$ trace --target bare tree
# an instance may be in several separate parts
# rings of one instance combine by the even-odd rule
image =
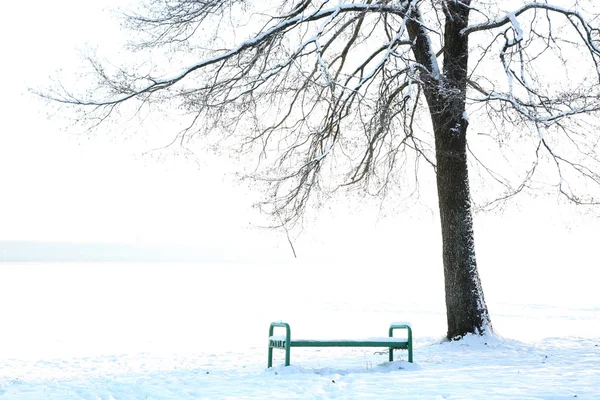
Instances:
[[[324,189],[355,187],[374,194],[384,193],[406,183],[402,178],[424,163],[435,170],[442,232],[448,332],[450,340],[471,333],[482,334],[492,330],[476,264],[468,166],[475,167],[489,184],[499,186],[502,191],[484,206],[491,206],[525,189],[537,187],[540,165],[550,179],[548,188],[577,203],[595,204],[600,185],[598,149],[600,137],[595,131],[595,115],[600,108],[600,58],[598,18],[593,3],[574,0],[539,1],[435,0],[307,0],[287,1],[201,0],[145,0],[138,11],[124,16],[124,25],[135,33],[131,48],[139,55],[149,55],[142,64],[121,68],[89,58],[97,84],[79,93],[60,87],[42,95],[80,110],[83,122],[94,126],[129,111],[134,113],[160,106],[183,111],[184,129],[174,133],[174,144],[186,147],[196,138],[212,133],[245,151],[255,151],[260,167],[257,177],[269,183],[271,191],[265,204],[282,225],[292,226],[302,214],[312,194]],[[479,156],[477,144],[492,138],[498,152],[504,152],[506,141],[521,141],[531,162],[515,176],[498,172],[489,157]],[[478,129],[466,145],[469,122]]]

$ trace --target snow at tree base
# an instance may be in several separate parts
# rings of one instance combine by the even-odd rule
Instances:
[[[486,272],[488,303],[499,336],[468,336],[461,341],[445,342],[445,310],[438,269],[433,266],[403,271],[381,264],[370,267],[372,274],[361,274],[361,264],[341,265],[278,265],[263,267],[252,265],[134,264],[0,264],[0,301],[3,306],[0,340],[0,400],[84,400],[301,399],[527,399],[534,400],[600,399],[600,303],[591,268],[577,270],[573,278],[549,267],[534,296],[521,288],[536,274],[525,275],[508,290],[504,287],[519,276],[514,267]],[[284,351],[275,351],[274,368],[266,369],[268,323],[286,319],[296,337],[345,339],[384,336],[391,321],[410,320],[414,331],[415,364],[406,362],[406,351],[397,351],[394,363],[387,362],[386,349],[326,348],[318,349],[292,348],[292,366],[284,367]]]

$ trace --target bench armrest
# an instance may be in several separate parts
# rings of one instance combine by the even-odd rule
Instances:
[[[413,361],[412,336],[412,329],[410,324],[406,323],[391,323],[389,330],[389,337],[393,337],[394,330],[401,329],[407,329],[408,349],[408,360],[411,364]],[[389,362],[393,361],[393,354],[392,349],[390,349],[389,356]]]
[[[290,352],[291,332],[289,324],[284,322],[279,321],[277,322],[273,322],[270,324],[269,333],[268,361],[268,368],[272,367],[272,352],[273,350],[271,346],[271,337],[273,336],[273,332],[275,327],[280,327],[285,328],[286,332],[285,339],[285,350],[286,354],[285,365],[288,366],[290,365]]]
[[[408,332],[408,338],[409,342],[412,342],[412,330],[410,325],[408,324],[391,324],[389,330],[389,337],[393,337],[393,331],[397,329],[406,329]]]
[[[273,336],[273,332],[275,327],[282,327],[286,329],[286,341],[290,341],[291,332],[289,324],[284,322],[273,322],[270,324],[269,333],[269,337]]]

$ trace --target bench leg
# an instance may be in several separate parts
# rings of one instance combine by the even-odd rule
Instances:
[[[412,343],[409,343],[408,350],[408,362],[413,363],[413,352]],[[389,348],[389,362],[393,362],[393,348]]]
[[[268,361],[267,368],[271,368],[272,366],[273,352],[273,348],[269,346],[268,351]],[[286,346],[285,351],[285,366],[289,366],[290,364],[290,348]]]

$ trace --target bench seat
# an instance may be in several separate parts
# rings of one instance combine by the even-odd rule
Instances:
[[[295,347],[384,347],[397,346],[404,349],[408,348],[408,338],[389,338],[383,337],[381,338],[355,339],[349,340],[343,339],[337,340],[297,339],[290,340],[290,346]],[[273,348],[285,348],[285,337],[279,336],[271,336],[270,341]]]
[[[292,339],[289,324],[282,322],[273,322],[270,327],[269,332],[268,368],[272,367],[272,352],[273,348],[282,349],[286,351],[286,366],[290,366],[290,347],[384,347],[389,349],[389,362],[393,361],[393,349],[404,349],[408,350],[408,359],[412,364],[412,330],[410,324],[404,323],[394,323],[389,327],[389,337],[376,337],[364,339],[338,339],[332,340],[328,339],[324,340],[306,339]],[[402,329],[407,330],[407,337],[403,338],[393,337],[393,332],[398,329]],[[286,328],[286,335],[273,335],[273,330],[277,327]]]

